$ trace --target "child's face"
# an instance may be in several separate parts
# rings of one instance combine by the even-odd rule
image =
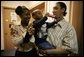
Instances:
[[[31,16],[36,20],[38,20],[42,18],[43,16],[41,12],[39,11],[35,12],[35,15]]]

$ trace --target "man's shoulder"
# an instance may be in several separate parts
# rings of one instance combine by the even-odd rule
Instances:
[[[69,21],[63,20],[58,24],[64,25],[68,27],[73,27],[73,26]]]
[[[74,24],[69,23],[71,22],[66,22],[65,24],[68,31],[75,31],[75,29],[73,25]]]

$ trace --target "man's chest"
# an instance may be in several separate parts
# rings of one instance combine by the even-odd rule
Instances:
[[[63,26],[61,27],[57,26],[55,27],[53,29],[53,27],[49,29],[48,30],[48,35],[49,35],[54,38],[57,39],[62,39],[66,33],[67,29],[67,28]]]

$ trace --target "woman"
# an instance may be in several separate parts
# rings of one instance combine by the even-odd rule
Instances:
[[[33,33],[34,29],[33,28],[29,29],[31,27],[28,27],[28,24],[31,16],[30,15],[30,10],[28,9],[24,6],[18,6],[15,10],[16,14],[19,15],[20,19],[21,17],[21,24],[19,25],[14,25],[11,27],[12,41],[14,43],[15,47],[17,47],[16,51],[15,56],[38,56],[37,53],[36,47],[34,43],[30,42],[30,39]]]

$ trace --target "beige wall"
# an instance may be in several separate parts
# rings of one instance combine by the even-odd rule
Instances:
[[[43,3],[45,1],[1,1],[1,6],[9,7],[16,8],[18,6],[25,6],[30,9],[38,5],[39,4]]]

